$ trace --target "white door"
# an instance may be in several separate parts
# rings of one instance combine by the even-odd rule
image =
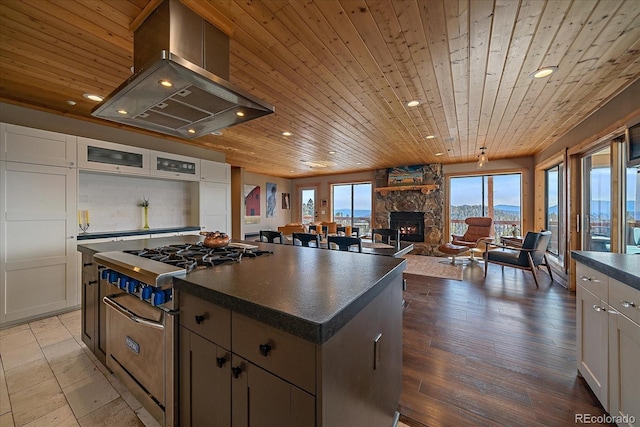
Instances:
[[[0,249],[0,288],[2,305],[0,313],[0,323],[11,322],[78,305],[78,286],[76,266],[76,192],[77,170],[63,167],[7,162],[0,162],[1,187],[0,192],[0,212],[4,213],[0,225],[3,243]]]
[[[300,203],[299,208],[300,221],[304,224],[310,224],[318,220],[318,203],[317,196],[319,193],[317,186],[311,186],[307,187],[300,187],[298,190],[298,199]],[[328,209],[328,207],[324,207],[324,209]]]

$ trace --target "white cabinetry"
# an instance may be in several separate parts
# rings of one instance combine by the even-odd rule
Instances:
[[[141,175],[149,175],[149,163],[150,151],[146,149],[128,146],[92,139],[82,137],[78,137],[78,167],[82,169],[117,173]]]
[[[76,157],[76,137],[57,133],[8,124],[0,123],[0,160],[64,167],[75,167]]]
[[[0,323],[10,323],[79,305],[78,292],[76,244],[76,192],[77,170],[63,167],[0,161],[1,186],[0,191],[0,210],[3,215],[0,225],[1,244],[0,265],[0,289],[2,304],[0,312]]]
[[[205,160],[201,160],[201,178],[199,196],[200,227],[205,231],[211,232],[216,230],[230,234],[231,232],[231,195],[230,172],[230,165]]]
[[[217,162],[206,160],[201,160],[201,167],[200,172],[202,181],[225,183],[231,183],[231,168],[229,164]]]
[[[609,277],[609,303],[611,308],[609,319],[609,413],[613,416],[618,416],[625,420],[635,419],[635,423],[622,423],[618,425],[640,425],[640,291],[632,288]]]
[[[150,175],[173,179],[192,181],[196,181],[200,180],[200,159],[155,151],[150,151]]]
[[[639,425],[640,421],[640,371],[638,367],[640,356],[640,291],[618,281],[582,264],[576,263],[577,305],[577,349],[578,369],[606,411],[616,418],[617,425]],[[634,423],[628,422],[635,419]]]
[[[577,263],[577,286],[576,290],[577,316],[577,349],[578,369],[594,393],[599,399],[605,410],[608,410],[608,306],[607,302],[608,288],[608,278],[602,274],[582,265]]]

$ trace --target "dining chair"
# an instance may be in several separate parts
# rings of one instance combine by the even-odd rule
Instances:
[[[399,229],[385,228],[375,228],[371,230],[371,239],[373,243],[380,242],[387,244],[390,244],[391,241],[400,242],[400,233]],[[380,236],[380,240],[376,240],[376,235]]]
[[[341,251],[349,251],[351,246],[357,246],[358,252],[362,252],[362,243],[360,238],[349,236],[328,236],[327,240],[329,249],[337,249]]]
[[[553,283],[553,277],[551,269],[546,257],[546,252],[551,236],[551,231],[542,231],[540,232],[527,232],[521,247],[517,248],[512,247],[489,242],[487,244],[487,249],[484,253],[485,268],[484,275],[486,277],[489,263],[494,263],[502,266],[504,273],[504,266],[512,267],[531,271],[537,288],[539,287],[537,273],[537,267],[544,264]],[[503,250],[492,250],[490,249],[500,248]]]
[[[351,227],[351,236],[356,237],[360,237],[360,227]]]
[[[283,244],[284,242],[284,237],[282,232],[276,231],[264,230],[260,230],[260,241],[263,242],[274,243],[278,243]],[[275,242],[275,238],[280,240],[279,242]]]
[[[292,235],[293,245],[296,245],[296,241],[300,241],[300,246],[308,247],[312,247],[309,243],[315,243],[315,248],[320,248],[320,235],[312,233],[303,233],[293,232]]]

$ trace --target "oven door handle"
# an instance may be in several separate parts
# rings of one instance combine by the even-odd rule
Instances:
[[[141,317],[129,310],[125,307],[114,300],[114,299],[119,294],[116,294],[103,297],[103,302],[112,308],[117,312],[122,315],[139,324],[162,330],[165,330],[164,324],[156,321]]]

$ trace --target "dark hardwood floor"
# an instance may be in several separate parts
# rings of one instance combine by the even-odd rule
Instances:
[[[503,276],[500,266],[491,264],[485,281],[483,263],[464,266],[463,281],[449,280],[407,275],[403,331],[403,391],[400,403],[401,421],[411,426],[496,426],[500,425],[535,426],[566,426],[575,424],[575,414],[601,415],[605,412],[582,378],[577,375],[576,360],[576,313],[575,294],[555,282],[552,286],[546,271],[539,270],[540,288],[536,288],[531,272],[505,267]]]

